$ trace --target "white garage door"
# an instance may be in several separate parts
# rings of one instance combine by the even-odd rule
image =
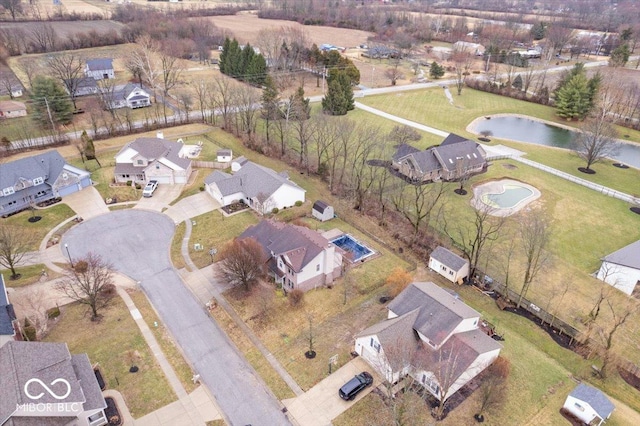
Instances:
[[[150,179],[148,180],[156,180],[161,184],[170,184],[172,183],[171,178],[170,176],[152,176],[148,178]]]

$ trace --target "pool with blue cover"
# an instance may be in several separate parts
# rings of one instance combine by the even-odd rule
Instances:
[[[354,262],[364,259],[374,254],[374,251],[358,241],[349,234],[345,234],[341,236],[330,241],[334,244],[352,255],[351,259],[353,263]]]

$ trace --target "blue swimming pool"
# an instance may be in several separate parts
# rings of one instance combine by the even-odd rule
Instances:
[[[331,241],[331,242],[342,249],[347,252],[351,256],[348,256],[352,262],[363,260],[368,257],[374,254],[374,251],[358,241],[354,238],[348,234],[345,234]]]

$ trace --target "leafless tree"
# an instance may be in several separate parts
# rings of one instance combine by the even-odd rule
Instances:
[[[422,227],[424,226],[428,227],[432,218],[434,218],[442,207],[441,200],[445,192],[446,185],[442,182],[435,182],[428,184],[414,184],[406,183],[401,186],[390,194],[391,201],[395,209],[411,224],[413,231],[410,244],[414,243]]]
[[[220,277],[231,284],[244,286],[245,290],[249,291],[252,285],[265,276],[266,272],[265,255],[261,245],[255,239],[249,238],[243,239],[235,239],[225,245],[218,255],[220,259]]]
[[[576,134],[575,139],[576,152],[586,163],[586,171],[592,171],[591,166],[596,163],[617,153],[619,147],[616,141],[616,132],[612,125],[606,121],[604,111],[593,118],[586,120],[582,127],[581,131]]]
[[[443,214],[444,232],[461,247],[463,255],[470,262],[470,279],[474,278],[482,255],[487,244],[490,244],[495,241],[501,236],[501,232],[505,222],[505,217],[496,217],[492,215],[494,209],[484,204],[473,209],[473,216],[464,220],[459,220],[451,223],[446,219],[451,215]]]
[[[212,122],[210,123],[215,124],[215,113],[209,113],[209,110],[213,107],[210,103],[212,87],[210,82],[203,80],[199,80],[194,83],[194,89],[198,103],[198,107],[200,111],[202,121],[205,123]]]
[[[406,144],[410,142],[416,142],[420,140],[422,136],[419,132],[412,127],[405,125],[398,125],[393,128],[389,133],[388,138],[392,141],[399,145]]]
[[[29,252],[35,243],[35,234],[30,230],[24,227],[3,224],[0,227],[0,265],[11,271],[11,279],[16,279],[20,277],[15,268]]]
[[[91,311],[91,320],[95,321],[99,320],[100,316],[99,312],[108,306],[114,295],[115,290],[113,276],[113,266],[107,261],[97,254],[89,253],[86,257],[76,260],[74,266],[67,270],[63,279],[56,284],[56,289],[78,303],[87,305]]]
[[[614,357],[612,352],[613,340],[616,334],[632,315],[638,312],[639,307],[636,301],[631,299],[627,302],[626,306],[622,307],[617,304],[614,306],[611,299],[606,299],[607,306],[608,306],[612,316],[612,320],[609,329],[604,326],[599,329],[599,335],[602,341],[604,352],[602,359],[603,364],[600,373],[603,378],[606,378],[609,372],[610,366]]]
[[[38,62],[29,58],[18,62],[18,68],[24,73],[27,78],[28,85],[31,90],[33,80],[38,73],[39,69]]]
[[[473,60],[473,56],[472,53],[464,50],[454,50],[450,58],[451,62],[454,64],[456,80],[456,84],[457,94],[461,95],[463,90],[466,77],[469,74]]]
[[[479,409],[477,414],[475,415],[476,419],[480,420],[484,418],[484,413],[488,410],[499,407],[505,401],[506,391],[507,389],[505,384],[510,373],[510,362],[505,358],[500,356],[486,369],[480,389]]]
[[[328,168],[328,154],[333,145],[338,141],[338,126],[336,125],[340,119],[321,114],[314,116],[311,118],[314,122],[314,126],[315,131],[312,134],[312,142],[316,149],[316,153],[317,171],[323,178],[327,176],[329,171]]]
[[[374,152],[382,151],[378,148],[383,146],[384,142],[381,138],[381,131],[379,127],[368,125],[359,125],[354,138],[351,144],[350,154],[349,181],[349,192],[354,195],[354,208],[362,212],[366,195],[374,182],[374,176],[373,167],[368,163]]]
[[[390,81],[392,86],[396,86],[397,80],[404,78],[404,74],[400,66],[402,60],[400,56],[391,59],[390,62],[391,67],[385,70],[385,75]]]
[[[237,88],[236,104],[241,121],[241,129],[239,129],[247,135],[250,143],[252,144],[257,124],[257,120],[260,114],[260,110],[256,106],[260,101],[260,92],[255,88],[251,86],[242,84]]]
[[[10,99],[14,99],[13,91],[13,87],[17,85],[17,80],[14,76],[12,72],[8,70],[0,70],[0,86],[10,95]]]
[[[54,51],[58,42],[58,37],[52,25],[49,23],[38,22],[31,27],[30,32],[30,40],[35,45],[37,50],[45,53]]]
[[[551,232],[549,224],[542,212],[534,211],[524,215],[520,219],[520,239],[525,261],[524,268],[523,284],[519,296],[517,307],[521,306],[522,299],[526,296],[530,286],[542,268],[546,266],[550,259],[549,253],[546,250],[549,240]]]
[[[22,309],[21,312],[29,322],[35,331],[36,340],[40,340],[47,334],[49,327],[49,319],[47,306],[45,305],[46,297],[44,290],[40,288],[26,293],[21,304]]]
[[[176,40],[170,39],[161,44],[156,50],[161,72],[161,81],[163,96],[168,96],[171,89],[173,89],[180,80],[182,73],[184,69],[179,60],[180,54],[180,47]]]
[[[85,59],[81,56],[74,53],[63,53],[50,56],[47,60],[47,68],[53,77],[55,77],[62,81],[63,84],[69,93],[75,109],[77,109],[77,94],[80,83],[80,79],[84,74],[83,72]]]
[[[9,12],[14,22],[16,20],[16,16],[20,15],[23,11],[23,7],[22,0],[0,0],[0,5]]]
[[[126,61],[128,69],[134,73],[138,73],[141,78],[146,81],[153,91],[154,97],[154,102],[157,102],[156,96],[158,91],[162,90],[163,72],[163,68],[158,61],[157,54],[161,48],[159,43],[148,35],[143,35],[136,40],[135,47],[128,53]]]
[[[572,37],[572,28],[562,22],[555,22],[550,25],[547,31],[547,41],[551,44],[554,53],[561,54],[563,48],[568,44]]]
[[[347,163],[349,156],[351,141],[354,136],[356,128],[356,124],[353,120],[347,119],[340,119],[336,121],[338,136],[335,143],[330,146],[327,151],[328,155],[327,159],[329,172],[329,190],[333,193],[341,189]]]
[[[236,88],[236,83],[230,78],[222,75],[214,79],[213,89],[210,93],[211,97],[211,101],[209,104],[214,106],[219,111],[222,118],[222,125],[224,129],[231,130],[231,120],[234,110],[234,105],[237,91]]]

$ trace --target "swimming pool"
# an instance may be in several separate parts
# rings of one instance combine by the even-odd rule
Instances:
[[[363,260],[368,257],[374,254],[374,251],[358,241],[349,234],[345,234],[330,241],[331,242],[342,249],[349,254],[350,254],[349,259],[353,262]]]
[[[470,203],[477,209],[483,209],[490,208],[489,214],[496,216],[508,216],[513,214],[540,197],[540,191],[528,184],[510,179],[503,179],[496,181],[492,181],[484,183],[473,188],[474,196]]]
[[[533,195],[533,191],[530,189],[522,186],[512,185],[503,185],[504,192],[498,193],[485,193],[482,200],[486,205],[496,206],[500,208],[512,208],[525,199]]]

